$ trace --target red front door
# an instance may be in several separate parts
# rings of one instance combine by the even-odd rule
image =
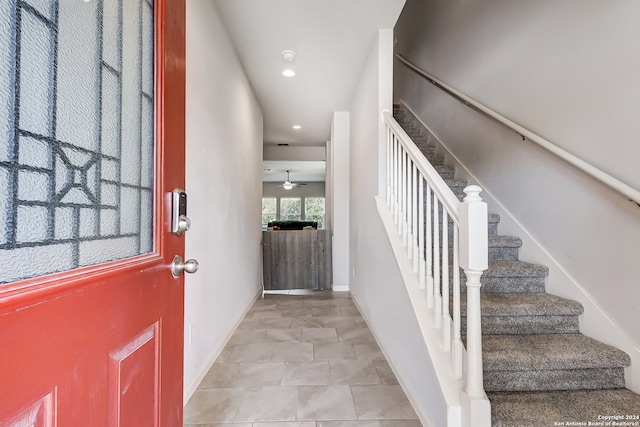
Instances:
[[[0,426],[182,426],[183,388],[183,277],[174,278],[169,269],[174,255],[184,255],[184,238],[171,234],[171,190],[184,187],[185,145],[185,75],[184,0],[142,0],[141,7],[151,7],[155,16],[155,94],[154,98],[155,138],[153,249],[150,253],[102,264],[0,285]],[[57,36],[60,31],[46,26],[46,11],[38,11],[35,5],[22,6],[22,25],[31,18],[37,31]],[[46,166],[23,165],[17,173],[46,175]],[[80,188],[87,174],[79,169],[69,181]],[[38,200],[21,208],[26,212],[39,209]],[[0,265],[0,276],[12,269],[12,265]],[[7,160],[0,172],[14,170]],[[24,36],[21,48],[31,41]],[[60,216],[68,208],[60,204]],[[95,0],[109,4],[118,0]],[[80,30],[76,37],[89,37]],[[37,264],[39,259],[26,260]],[[54,138],[47,137],[43,145]]]

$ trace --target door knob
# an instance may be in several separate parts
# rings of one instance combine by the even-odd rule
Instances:
[[[199,268],[199,264],[197,260],[191,259],[184,261],[182,257],[176,254],[171,265],[171,270],[173,277],[177,278],[184,272],[192,274],[196,272]]]

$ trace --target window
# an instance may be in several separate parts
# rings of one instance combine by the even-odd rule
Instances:
[[[151,1],[102,1],[89,3],[53,0],[0,1],[0,222],[0,284],[123,258],[153,252],[154,180],[154,7]]]
[[[325,198],[319,197],[310,197],[305,199],[305,221],[317,221],[319,229],[324,227],[325,205]]]
[[[277,216],[277,198],[262,198],[262,224],[267,224],[272,221],[275,221]]]
[[[280,220],[284,221],[297,220],[301,220],[301,198],[280,198]]]

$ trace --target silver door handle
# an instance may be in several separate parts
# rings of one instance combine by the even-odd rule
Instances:
[[[171,266],[171,270],[173,277],[177,278],[184,272],[192,274],[198,270],[199,266],[198,261],[194,259],[190,259],[186,261],[180,256],[176,255],[173,260]]]

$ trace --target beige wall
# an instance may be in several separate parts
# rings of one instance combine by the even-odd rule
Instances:
[[[215,2],[207,0],[188,0],[187,5],[187,128],[186,189],[189,195],[188,214],[192,221],[192,230],[186,233],[186,256],[200,261],[200,271],[185,278],[185,402],[196,388],[261,289],[261,243],[262,141],[263,117],[259,106],[243,71],[215,6]]]
[[[390,80],[384,77],[390,75],[392,64],[392,30],[380,30],[378,37],[373,44],[351,106],[350,177],[351,194],[349,211],[350,291],[370,326],[411,400],[424,426],[447,426],[447,410],[446,403],[422,335],[388,237],[377,209],[375,196],[379,194],[379,165],[386,163],[379,150],[379,120],[382,109],[391,109],[392,95]]]
[[[640,188],[640,144],[635,142],[640,134],[640,72],[640,51],[637,47],[640,31],[636,18],[640,13],[640,3],[632,0],[605,2],[598,0],[537,1],[533,2],[492,0],[482,2],[426,0],[409,0],[396,27],[396,50],[443,81],[636,188]],[[466,174],[476,179],[494,202],[489,209],[503,214],[500,232],[521,234],[526,240],[520,259],[548,264],[552,269],[547,291],[581,301],[586,307],[580,323],[583,332],[628,351],[635,361],[627,373],[630,387],[640,391],[640,291],[635,264],[640,243],[640,208],[550,154],[461,104],[396,62],[395,100],[405,102],[427,123],[455,157],[467,168]]]

